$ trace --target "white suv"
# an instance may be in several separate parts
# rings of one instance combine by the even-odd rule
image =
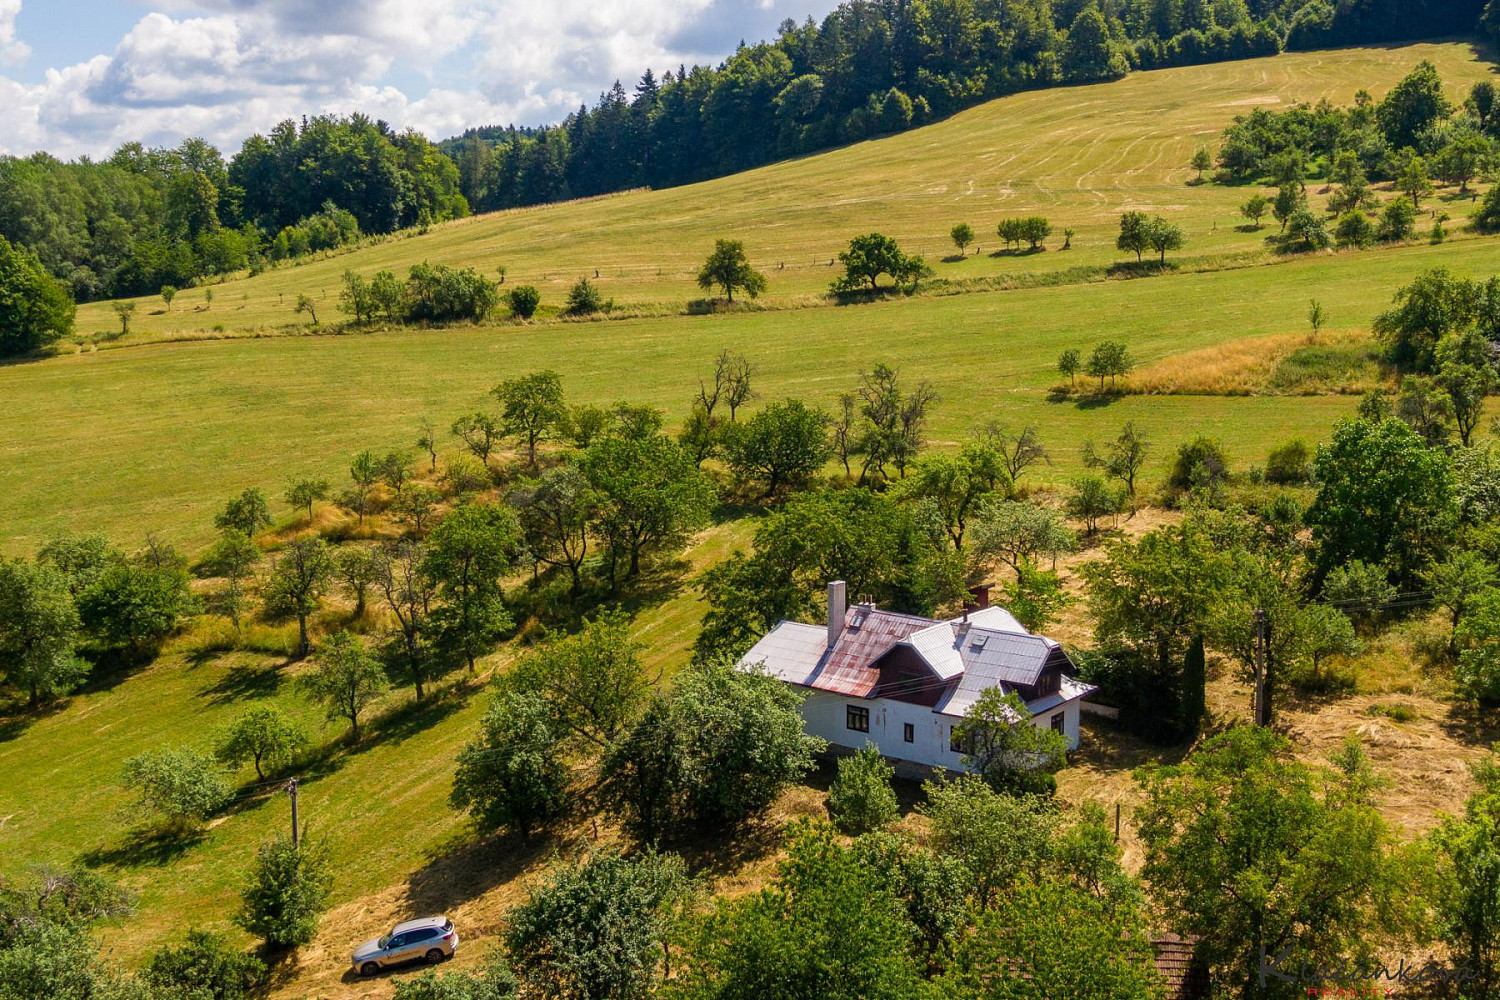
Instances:
[[[395,926],[390,933],[380,938],[368,941],[357,948],[352,955],[352,967],[360,976],[371,976],[384,968],[416,961],[423,961],[434,964],[452,956],[459,944],[459,937],[451,921],[443,915],[406,921]]]

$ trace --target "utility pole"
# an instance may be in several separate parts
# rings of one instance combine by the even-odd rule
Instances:
[[[286,789],[290,796],[291,812],[291,830],[292,842],[294,849],[299,849],[298,796],[298,780],[294,777],[288,781]]]
[[[1266,616],[1263,609],[1256,609],[1254,613],[1255,641],[1255,683],[1253,709],[1254,721],[1258,726],[1268,726],[1270,721],[1270,707],[1267,701],[1266,678]]]

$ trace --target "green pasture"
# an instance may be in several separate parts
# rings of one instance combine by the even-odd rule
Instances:
[[[605,403],[621,399],[661,406],[673,423],[685,416],[700,377],[721,349],[743,352],[758,368],[756,385],[764,401],[795,396],[827,406],[880,361],[932,382],[940,394],[929,435],[942,448],[984,420],[1037,424],[1055,462],[1042,478],[1076,474],[1084,439],[1112,434],[1127,420],[1135,420],[1155,441],[1158,470],[1172,446],[1196,432],[1219,436],[1239,463],[1261,462],[1271,447],[1294,435],[1317,440],[1355,403],[1350,397],[1128,396],[1103,405],[1048,400],[1060,351],[1118,338],[1141,363],[1235,339],[1305,330],[1308,299],[1324,303],[1330,328],[1366,328],[1398,287],[1427,266],[1485,275],[1500,270],[1494,240],[1465,241],[1325,255],[1264,266],[1078,285],[895,300],[874,304],[743,314],[163,344],[61,357],[0,368],[0,552],[27,553],[53,532],[103,531],[125,544],[138,543],[149,530],[178,543],[197,544],[212,535],[211,514],[230,495],[254,484],[276,497],[287,478],[311,473],[342,481],[351,455],[361,448],[412,447],[422,415],[445,427],[459,414],[488,404],[487,391],[501,379],[543,367],[559,370],[571,401]]]

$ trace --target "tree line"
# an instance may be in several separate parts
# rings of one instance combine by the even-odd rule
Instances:
[[[396,132],[384,123],[357,114],[347,118],[324,116],[281,123],[268,134],[251,136],[231,159],[201,139],[188,139],[174,149],[153,149],[129,142],[106,159],[63,162],[42,152],[26,158],[0,157],[0,236],[35,253],[49,272],[62,281],[78,301],[156,293],[164,285],[187,287],[196,282],[346,244],[362,234],[382,234],[468,215],[455,165],[416,131]]]

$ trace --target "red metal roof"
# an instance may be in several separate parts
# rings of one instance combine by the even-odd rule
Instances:
[[[830,692],[864,698],[870,697],[879,683],[880,673],[876,663],[885,652],[914,632],[932,625],[933,620],[875,609],[867,605],[855,605],[846,612],[844,627],[839,638],[809,682],[809,687]]]

